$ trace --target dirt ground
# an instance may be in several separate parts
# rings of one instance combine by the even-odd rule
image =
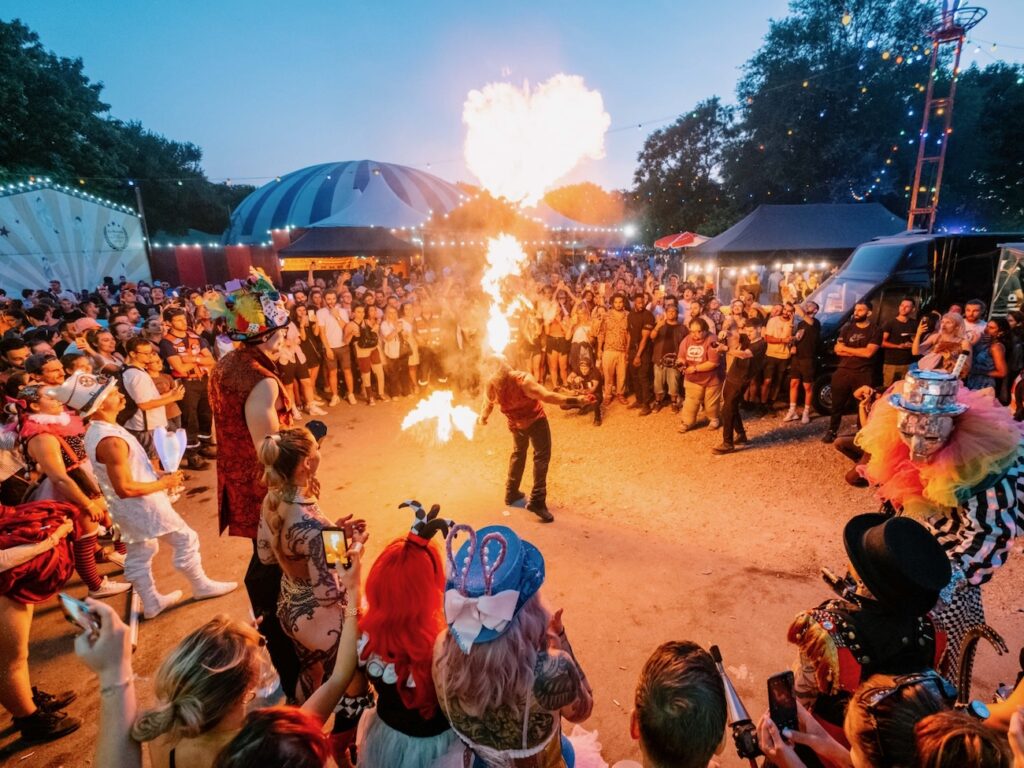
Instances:
[[[830,596],[818,575],[820,565],[844,566],[840,529],[850,515],[878,508],[867,491],[850,488],[841,480],[848,461],[818,440],[825,427],[820,418],[805,426],[767,417],[748,421],[751,445],[729,456],[711,455],[721,433],[703,429],[679,436],[670,410],[644,418],[618,404],[609,408],[604,426],[593,428],[590,419],[549,407],[554,443],[548,501],[557,521],[545,526],[525,510],[502,507],[503,485],[511,440],[499,412],[471,443],[457,435],[448,446],[430,445],[397,428],[412,398],[370,407],[342,405],[331,410],[321,469],[322,505],[329,517],[352,513],[367,518],[371,527],[370,556],[409,528],[409,515],[396,507],[404,498],[442,504],[443,515],[475,525],[506,523],[539,547],[546,557],[547,577],[542,593],[551,607],[563,607],[567,632],[595,690],[595,710],[586,727],[598,730],[607,762],[639,756],[627,730],[635,683],[645,658],[663,640],[691,639],[705,646],[718,643],[738,691],[755,719],[766,707],[765,678],[790,666],[794,653],[785,641],[785,628],[795,613]],[[99,693],[94,678],[73,656],[71,631],[52,600],[38,611],[31,642],[32,681],[48,691],[76,690],[79,699],[68,708],[86,723],[76,734],[46,745],[21,747],[6,715],[0,721],[0,763],[37,767],[92,765]],[[986,646],[978,655],[975,696],[988,700],[998,681],[1014,679],[1016,652],[1024,641],[1023,560],[1018,541],[1014,556],[984,591],[989,620],[1007,639],[1014,657],[999,658]],[[134,664],[143,705],[151,698],[153,674],[165,652],[191,629],[219,612],[245,618],[250,610],[242,589],[228,596],[199,604],[189,601],[142,626]],[[213,469],[191,473],[189,496],[177,508],[200,535],[206,569],[217,579],[242,579],[251,552],[249,541],[217,536]],[[165,589],[186,587],[162,551],[157,558],[157,578]],[[721,764],[741,765],[730,743]],[[80,596],[85,589],[74,581],[69,592]]]

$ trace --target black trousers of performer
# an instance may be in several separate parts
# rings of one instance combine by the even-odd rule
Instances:
[[[546,504],[546,480],[551,454],[552,441],[550,427],[546,417],[541,417],[525,430],[513,430],[514,449],[511,455],[506,490],[507,497],[519,491],[526,463],[528,447],[533,447],[533,486],[529,499],[530,503],[541,505]]]
[[[733,381],[727,378],[723,388],[722,420],[723,430],[723,443],[730,446],[734,444],[734,436],[740,436],[745,438],[746,434],[740,410],[740,404],[749,383]]]
[[[636,353],[631,351],[627,361],[627,372],[632,391],[636,398],[636,402],[641,405],[649,405],[653,398],[653,358],[646,354],[640,357],[640,366],[634,366],[633,361]]]
[[[843,415],[856,403],[854,392],[861,387],[871,384],[871,370],[852,370],[840,367],[834,372],[831,381],[832,404],[829,430],[833,433],[837,433],[841,427]]]
[[[253,539],[253,553],[245,577],[244,582],[254,616],[261,620],[257,630],[265,638],[269,655],[280,679],[283,692],[289,700],[294,700],[300,668],[299,660],[292,640],[282,629],[277,616],[277,604],[283,570],[276,564],[262,564],[257,553],[256,543]]]
[[[201,440],[209,441],[212,431],[212,413],[208,393],[208,378],[198,379],[180,379],[185,391],[184,396],[180,403],[182,414],[182,421],[187,434],[187,444],[189,448],[198,448]]]

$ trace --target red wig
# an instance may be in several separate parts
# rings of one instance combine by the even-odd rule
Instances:
[[[367,610],[359,626],[369,639],[361,655],[364,661],[374,654],[395,666],[398,680],[396,686],[403,704],[410,710],[417,710],[425,720],[435,716],[438,704],[431,673],[433,650],[436,639],[446,627],[443,609],[443,599],[445,579],[442,557],[437,545],[400,538],[387,546],[371,567],[364,588]],[[405,683],[411,674],[416,687],[410,688]]]

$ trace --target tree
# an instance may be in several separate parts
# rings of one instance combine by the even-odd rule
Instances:
[[[623,222],[625,208],[622,194],[616,190],[610,192],[591,182],[584,182],[554,189],[545,195],[544,202],[553,209],[567,217],[580,222],[597,226],[617,226]]]
[[[1024,122],[1020,117],[1024,112],[1024,66],[996,63],[981,69],[973,66],[963,71],[959,83],[954,107],[953,132],[950,138],[939,203],[938,225],[953,228],[983,227],[991,230],[1024,230]]]
[[[924,33],[935,12],[935,5],[914,0],[792,0],[788,17],[772,21],[763,45],[744,66],[744,74],[738,86],[739,118],[737,137],[725,151],[724,173],[730,194],[745,209],[761,202],[851,202],[856,198],[878,199],[904,209],[904,181],[911,173],[917,149],[907,138],[917,136],[922,88],[927,79],[928,39]]]
[[[659,236],[682,231],[694,231],[709,235],[716,234],[734,219],[723,195],[720,171],[723,151],[733,132],[733,110],[722,105],[717,96],[698,103],[694,109],[678,118],[672,125],[654,132],[648,137],[638,157],[638,165],[634,175],[633,201],[642,211],[642,230],[644,239],[649,241]]]
[[[227,226],[231,210],[253,188],[211,184],[202,172],[202,150],[192,143],[175,141],[147,130],[138,122],[123,122],[108,116],[109,106],[101,100],[102,83],[92,83],[84,73],[83,60],[60,57],[45,49],[36,34],[20,21],[0,22],[0,116],[0,177],[21,178],[31,175],[50,177],[77,186],[82,179],[90,192],[134,207],[133,185],[139,183],[144,191],[148,230],[182,233],[191,228],[218,233]]]

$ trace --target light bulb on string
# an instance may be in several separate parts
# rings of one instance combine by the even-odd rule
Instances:
[[[848,26],[852,21],[852,14],[848,11],[843,14],[841,18],[841,22],[843,26]]]

